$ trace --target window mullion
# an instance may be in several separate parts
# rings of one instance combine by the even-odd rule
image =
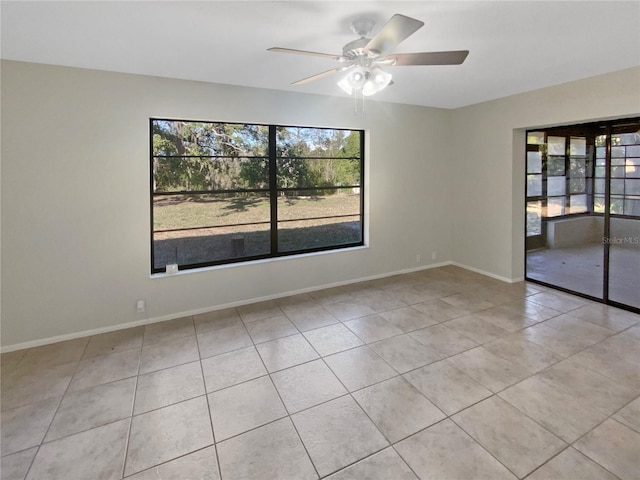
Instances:
[[[278,253],[278,217],[277,200],[278,196],[277,187],[277,166],[276,157],[277,153],[276,144],[277,138],[275,125],[269,125],[269,146],[268,150],[269,158],[269,179],[270,215],[270,219],[271,223],[270,228],[271,254],[274,255]]]

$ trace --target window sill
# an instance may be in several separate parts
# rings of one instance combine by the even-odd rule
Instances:
[[[195,273],[199,273],[229,269],[234,268],[248,267],[268,263],[296,260],[303,258],[336,254],[356,251],[368,249],[368,245],[352,247],[337,249],[293,255],[241,262],[228,264],[181,270],[175,273],[158,273],[150,274],[150,279],[155,279],[180,276]]]

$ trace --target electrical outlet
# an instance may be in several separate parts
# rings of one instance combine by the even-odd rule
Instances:
[[[144,313],[146,310],[146,303],[144,299],[139,299],[141,300],[137,300],[136,305],[136,311],[139,313]]]
[[[437,258],[437,253],[436,251],[432,251],[432,252],[431,256],[432,260],[436,260]]]

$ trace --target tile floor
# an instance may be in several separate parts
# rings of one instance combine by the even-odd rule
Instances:
[[[640,316],[529,284],[507,284],[454,267],[443,267],[109,333],[2,355],[1,414],[1,480],[113,479],[150,480],[330,479],[334,480],[473,479],[640,479]]]

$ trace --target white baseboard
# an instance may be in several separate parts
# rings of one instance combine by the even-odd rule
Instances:
[[[516,283],[522,281],[524,281],[524,277],[518,277],[512,279],[498,275],[479,269],[469,266],[455,262],[450,262],[450,264],[473,272],[477,273],[508,283]]]
[[[146,325],[188,316],[200,314],[223,309],[237,307],[258,302],[272,300],[294,295],[308,293],[324,289],[384,278],[396,275],[411,273],[418,271],[446,266],[453,265],[500,280],[510,283],[513,283],[521,279],[509,279],[455,262],[448,261],[432,264],[375,275],[296,290],[238,301],[214,306],[173,313],[96,329],[87,330],[10,345],[0,348],[0,352],[4,353],[85,337]]]

